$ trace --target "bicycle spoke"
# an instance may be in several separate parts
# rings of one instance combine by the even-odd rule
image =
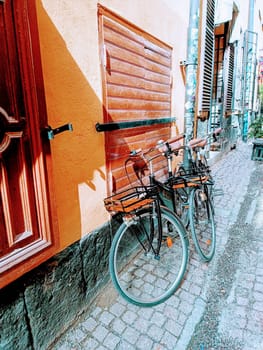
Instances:
[[[121,227],[114,238],[110,254],[110,270],[113,282],[115,286],[122,296],[129,301],[140,306],[152,306],[162,302],[172,295],[178,287],[184,275],[188,258],[187,242],[182,231],[182,227],[178,225],[172,215],[163,209],[161,216],[163,231],[163,236],[158,256],[156,253],[158,250],[158,227],[157,216],[153,217],[150,210],[143,210],[133,223],[128,226],[124,225]]]

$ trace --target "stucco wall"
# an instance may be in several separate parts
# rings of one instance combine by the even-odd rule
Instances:
[[[102,90],[99,58],[98,35],[97,1],[93,0],[77,0],[73,1],[57,0],[37,0],[37,7],[43,72],[49,125],[56,127],[69,122],[73,124],[74,131],[58,135],[51,142],[56,203],[60,237],[60,250],[82,237],[106,221],[108,217],[103,205],[103,199],[106,195],[106,183],[104,144],[104,134],[95,132],[95,123],[103,122],[102,109]],[[184,87],[179,65],[180,60],[186,59],[187,31],[189,12],[189,1],[181,2],[170,0],[103,0],[101,4],[173,47],[173,78],[172,115],[177,117],[178,125],[181,130],[183,126],[184,98]]]

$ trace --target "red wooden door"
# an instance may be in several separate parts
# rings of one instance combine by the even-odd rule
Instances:
[[[0,46],[1,50],[0,63],[0,287],[7,284],[46,259],[52,254],[53,249],[50,219],[50,205],[46,177],[48,172],[45,153],[48,149],[45,138],[41,136],[41,130],[45,124],[45,105],[41,92],[43,88],[41,73],[34,1],[27,0],[7,1],[0,2]]]

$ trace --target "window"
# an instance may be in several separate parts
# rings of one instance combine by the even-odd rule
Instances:
[[[225,52],[224,67],[224,104],[225,116],[230,116],[232,113],[232,106],[233,86],[233,82],[234,62],[234,45],[230,45],[226,48]]]
[[[104,122],[130,121],[143,120],[146,125],[148,121],[165,117],[171,117],[171,65],[172,49],[167,45],[99,5],[99,24],[103,86]],[[109,132],[105,134],[106,144],[106,153],[109,193],[129,185],[123,167],[124,162],[131,149],[147,149],[156,143],[159,139],[168,139],[170,134],[170,124],[151,125]]]
[[[200,51],[198,62],[198,75],[197,79],[198,83],[197,116],[200,120],[205,120],[209,118],[210,106],[212,94],[212,89],[214,65],[213,58],[214,60],[214,29],[215,7],[215,0],[202,0],[201,3],[200,24],[199,25],[201,36],[199,42],[199,53]]]
[[[221,125],[223,101],[224,88],[223,84],[224,80],[223,81],[224,63],[225,39],[225,35],[220,33],[215,35],[214,65],[213,84],[212,102],[211,127],[216,128]],[[217,30],[220,32],[225,32],[222,24],[222,28]]]

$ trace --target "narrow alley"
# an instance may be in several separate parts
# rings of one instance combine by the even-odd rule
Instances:
[[[217,245],[215,257],[209,264],[201,262],[194,250],[192,243],[190,245],[190,257],[187,274],[181,288],[169,299],[164,303],[152,308],[140,308],[126,302],[114,291],[111,283],[98,295],[90,307],[74,321],[72,325],[57,342],[49,348],[53,350],[91,349],[156,350],[222,350],[259,350],[263,348],[263,200],[262,192],[263,174],[263,163],[251,160],[252,144],[239,142],[236,148],[212,165],[212,171],[216,180],[216,187],[223,190],[224,194],[216,197]]]
[[[0,310],[0,350],[263,350],[263,345],[263,90],[263,0],[153,0],[76,0],[0,0]],[[151,302],[145,307],[147,295]]]

